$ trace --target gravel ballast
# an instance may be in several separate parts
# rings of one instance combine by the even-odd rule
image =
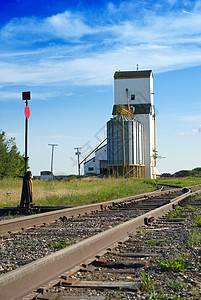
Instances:
[[[70,278],[74,279],[78,279],[82,281],[106,281],[116,282],[120,281],[133,282],[138,282],[141,287],[137,292],[133,291],[124,291],[120,288],[116,291],[107,289],[102,290],[66,287],[54,287],[49,291],[54,294],[55,300],[62,296],[99,297],[106,299],[173,299],[177,300],[182,299],[201,299],[201,227],[197,226],[196,221],[196,216],[201,215],[201,197],[195,200],[197,203],[193,209],[193,202],[177,213],[177,217],[173,214],[162,218],[150,226],[139,228],[138,234],[132,237],[126,243],[121,243],[114,249],[108,252],[101,260],[108,262],[118,263],[126,259],[132,261],[135,259],[146,262],[144,267],[118,270],[105,268],[96,266],[94,270],[86,271],[81,270]],[[131,254],[136,253],[146,253],[148,257],[133,258]],[[169,268],[172,263],[174,271]],[[130,255],[125,258],[125,253]]]

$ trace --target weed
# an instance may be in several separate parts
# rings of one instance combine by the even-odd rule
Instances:
[[[173,297],[172,296],[167,299],[168,300],[183,300],[184,298],[179,296]]]
[[[145,291],[150,290],[152,287],[152,289],[154,288],[154,284],[153,280],[151,280],[149,273],[145,274],[145,273],[140,274],[142,275],[142,279],[140,280],[141,282],[141,289]]]
[[[124,288],[120,287],[119,286],[119,291],[115,291],[111,294],[109,294],[109,298],[114,298],[118,299],[119,297],[119,295],[120,291]]]
[[[55,248],[60,249],[71,246],[75,241],[73,238],[71,241],[64,242],[58,241],[59,242],[54,242],[48,239],[47,240],[47,241],[51,247]]]
[[[155,240],[151,240],[147,241],[148,244],[152,244],[159,245],[165,242],[164,240],[157,240],[159,241]]]
[[[200,295],[201,294],[197,291],[193,291],[192,295],[196,297],[199,297]]]
[[[116,254],[112,252],[108,252],[108,256],[111,257]]]
[[[197,245],[200,241],[201,239],[201,235],[199,229],[194,228],[193,231],[189,232],[190,237],[188,242],[187,243],[188,247],[189,246]]]
[[[195,220],[194,225],[198,226],[196,227],[201,227],[201,215],[197,215],[195,216],[196,222]]]
[[[184,257],[181,255],[177,255],[174,257],[170,257],[165,261],[158,261],[158,265],[159,265],[161,269],[166,270],[170,270],[174,272],[184,272],[185,269],[189,267],[189,266],[185,261]]]
[[[191,210],[195,210],[196,211],[198,209],[188,204],[184,207],[184,209]]]
[[[184,207],[177,206],[175,210],[169,210],[169,212],[167,216],[167,217],[171,219],[174,218],[181,218],[182,216],[182,212],[183,214]]]
[[[157,293],[156,294],[155,289],[148,297],[147,299],[150,300],[155,300],[164,299],[164,292],[162,290]]]
[[[175,291],[178,291],[188,286],[183,282],[178,280],[175,281],[171,280],[169,281],[168,282],[168,286]]]
[[[9,210],[7,217],[6,215],[5,220],[9,220],[12,219],[11,212]]]
[[[137,233],[142,234],[145,229],[146,228],[141,227],[137,227]]]
[[[34,211],[31,207],[28,211],[29,215],[35,215],[37,213],[35,212]]]
[[[109,294],[109,298],[114,298],[118,299],[119,297],[119,292],[117,291],[112,292],[114,293]]]

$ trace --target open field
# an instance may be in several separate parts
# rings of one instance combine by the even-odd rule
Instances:
[[[52,181],[54,182],[35,180],[34,183],[34,190],[33,197],[35,205],[70,206],[74,206],[105,201],[152,191],[156,189],[158,184],[170,184],[183,186],[201,184],[201,177],[175,178],[162,178],[155,180],[131,179],[127,180],[123,178],[106,178],[86,177],[88,178],[74,179],[66,181]],[[0,207],[9,206],[14,206],[19,205],[20,201],[22,185],[22,179],[4,179],[0,181]]]

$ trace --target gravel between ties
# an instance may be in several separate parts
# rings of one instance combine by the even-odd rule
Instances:
[[[147,289],[139,289],[138,292],[131,292],[120,290],[115,292],[110,290],[99,291],[87,289],[79,289],[68,287],[54,287],[50,292],[55,293],[55,299],[64,295],[73,296],[78,295],[103,297],[103,299],[165,299],[169,300],[190,299],[201,299],[201,227],[195,226],[195,216],[201,213],[201,208],[197,206],[197,211],[186,207],[182,212],[180,218],[176,218],[170,219],[166,217],[162,218],[151,226],[140,228],[138,234],[132,237],[126,243],[120,243],[117,247],[106,254],[103,258],[110,262],[120,262],[123,258],[116,253],[133,253],[137,252],[150,253],[156,253],[156,257],[151,257],[141,258],[141,260],[148,260],[148,264],[144,268],[134,269],[130,273],[107,272],[100,267],[91,272],[86,272],[80,271],[71,277],[86,281],[120,281],[141,282],[142,278],[142,273],[149,274],[151,283]],[[181,257],[185,262],[185,267],[184,271],[175,272],[171,270],[164,270],[160,267],[159,262],[166,262],[170,257],[171,259]],[[198,200],[201,202],[201,198]]]
[[[121,210],[121,209],[98,212],[99,213],[92,213],[84,216],[74,217],[67,219],[59,220],[54,223],[32,228],[16,233],[11,233],[0,238],[0,275],[18,268],[23,265],[39,259],[63,248],[69,246],[86,238],[111,228],[121,223],[125,222],[146,212],[143,210],[138,210],[136,203],[135,205],[135,209],[131,210],[127,209]],[[166,196],[169,197],[177,197],[174,194]]]

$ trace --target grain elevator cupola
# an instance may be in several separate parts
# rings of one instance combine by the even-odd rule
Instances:
[[[107,138],[108,150],[108,165],[115,165],[138,166],[138,167],[143,175],[138,177],[156,178],[156,156],[155,133],[155,117],[153,101],[153,74],[151,70],[145,70],[143,71],[119,71],[114,73],[114,99],[113,114],[114,118],[109,121],[107,125],[107,130],[108,134]],[[123,115],[124,119],[118,115],[118,111],[121,106],[126,108],[130,111],[134,113],[134,117]],[[124,122],[123,126],[120,126],[120,122]],[[130,172],[130,167],[125,171]],[[122,150],[121,144],[124,145]],[[121,140],[122,135],[124,138]],[[142,166],[144,166],[144,170],[143,170]]]

